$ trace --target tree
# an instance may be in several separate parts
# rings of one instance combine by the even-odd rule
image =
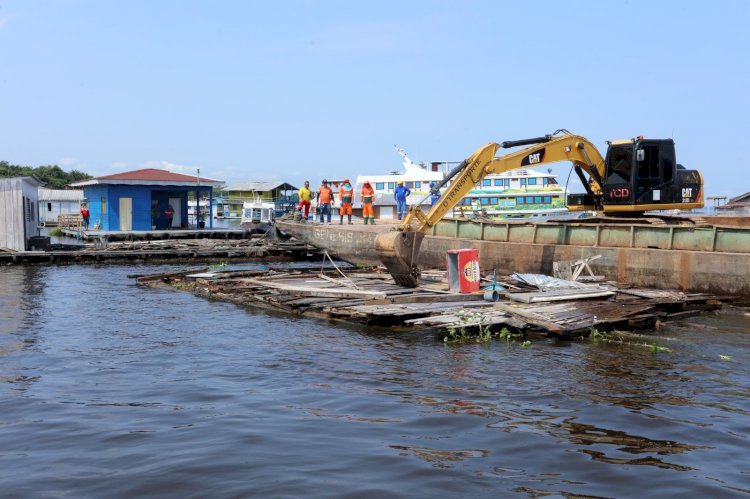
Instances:
[[[70,172],[66,172],[57,165],[48,165],[33,167],[11,164],[6,161],[0,161],[0,177],[27,176],[33,176],[45,183],[47,188],[54,189],[62,189],[66,187],[71,183],[87,179],[92,178],[89,174],[76,170]]]

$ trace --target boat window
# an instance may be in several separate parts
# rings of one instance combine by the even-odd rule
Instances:
[[[543,185],[548,185],[548,183],[549,179],[545,177],[544,179],[543,177]]]
[[[505,187],[509,187],[510,185],[510,179],[505,179],[503,180],[504,184]]]
[[[543,203],[542,202],[542,197],[540,196],[536,196],[534,199],[534,203],[539,204]]]
[[[388,188],[389,190],[393,190],[394,188],[394,184],[393,182],[389,182],[388,184]]]
[[[414,184],[415,188],[421,188],[421,183],[423,182],[419,181],[415,181]]]
[[[481,204],[484,205],[488,205],[489,203],[489,198],[485,197],[481,198]]]
[[[525,204],[525,199],[523,197],[519,197],[518,199],[517,197],[517,204]]]
[[[525,200],[526,200],[526,204],[533,204],[534,200],[533,202],[533,197],[526,197]]]
[[[521,180],[520,178],[521,184],[522,185],[526,185],[526,180],[527,180],[526,178],[522,178]]]
[[[537,183],[537,179],[535,178],[529,178],[528,180],[528,184],[531,185],[536,185]]]
[[[491,186],[491,180],[487,179],[486,179],[482,181],[482,185],[485,186]]]
[[[385,183],[379,182],[381,183],[376,183],[376,190],[384,190],[385,188]]]
[[[549,196],[544,196],[543,199],[543,203],[546,204],[551,204],[551,197]]]
[[[490,199],[490,204],[494,205],[498,204],[498,199],[497,197],[493,197],[491,198]]]

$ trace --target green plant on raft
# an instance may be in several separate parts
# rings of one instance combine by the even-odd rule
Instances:
[[[225,268],[229,265],[228,264],[225,260],[224,262],[220,262],[209,265],[209,269],[213,270],[217,270]]]
[[[172,283],[172,287],[179,289],[194,289],[196,284],[194,283],[196,282],[188,281],[175,281],[173,282]]]
[[[54,228],[49,231],[48,235],[54,237],[59,237],[63,236],[63,232],[62,231],[60,228]]]
[[[532,346],[532,342],[530,340],[526,340],[520,345],[524,348],[528,348]]]

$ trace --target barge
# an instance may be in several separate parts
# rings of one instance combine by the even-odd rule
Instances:
[[[551,221],[536,223],[509,220],[483,221],[460,219],[444,219],[430,228],[425,237],[416,261],[420,268],[446,268],[446,251],[473,247],[479,251],[479,266],[484,271],[495,269],[500,273],[514,272],[552,274],[554,263],[600,257],[592,261],[591,268],[595,273],[624,285],[689,292],[750,297],[750,233],[746,217],[735,219],[724,217],[714,220],[707,216],[704,223],[689,225],[659,225],[635,223],[603,223]],[[376,265],[381,262],[375,248],[375,237],[384,231],[396,230],[395,224],[334,226],[326,226],[277,220],[278,230],[355,265]]]

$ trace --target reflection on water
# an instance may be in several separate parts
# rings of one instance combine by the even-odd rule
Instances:
[[[250,496],[458,496],[462,497],[563,495],[600,497],[655,496],[722,496],[749,492],[750,470],[746,455],[750,433],[749,316],[742,308],[671,324],[655,333],[667,339],[671,352],[655,354],[642,346],[535,340],[532,349],[497,341],[488,345],[445,345],[428,334],[405,334],[251,310],[182,293],[136,287],[126,274],[166,271],[168,266],[126,267],[107,266],[11,267],[0,270],[0,468],[4,490],[17,497]]]

